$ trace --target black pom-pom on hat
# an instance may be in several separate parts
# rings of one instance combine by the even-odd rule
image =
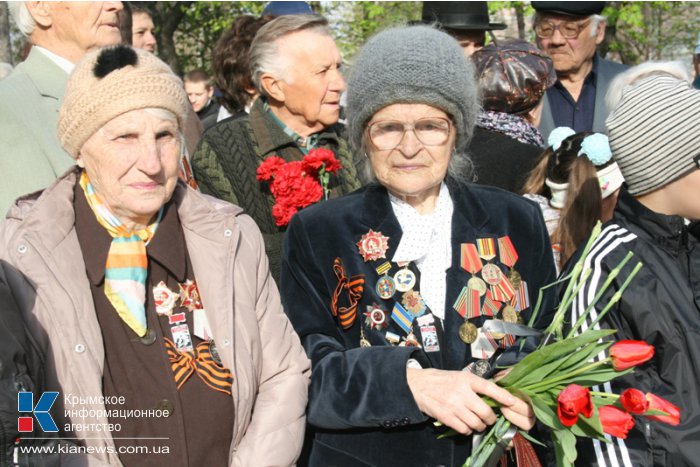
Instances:
[[[135,66],[138,62],[138,57],[135,51],[130,47],[123,45],[116,46],[104,49],[99,55],[96,62],[93,70],[94,74],[97,78],[102,78],[104,77],[113,71],[130,65]]]

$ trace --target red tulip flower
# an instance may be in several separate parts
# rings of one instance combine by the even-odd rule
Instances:
[[[630,340],[623,340],[617,342],[611,346],[609,353],[613,367],[617,371],[622,371],[641,364],[652,358],[654,354],[654,347],[642,341]]]
[[[576,424],[579,413],[583,414],[586,418],[590,418],[593,413],[593,405],[589,390],[575,384],[571,384],[561,391],[557,399],[558,404],[557,411],[558,418],[564,426],[570,427]]]
[[[619,438],[626,439],[629,431],[634,427],[634,421],[631,415],[624,411],[612,406],[603,406],[599,408],[599,416],[604,432],[608,434]]]
[[[640,415],[645,413],[649,406],[649,401],[643,392],[632,388],[628,388],[620,395],[620,402],[623,407],[628,413]]]
[[[648,418],[675,426],[679,425],[680,421],[680,411],[679,407],[664,399],[651,393],[647,393],[646,396],[649,402],[649,409],[663,411],[669,415],[647,415]]]

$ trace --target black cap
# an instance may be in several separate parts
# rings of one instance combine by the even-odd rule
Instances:
[[[423,6],[421,22],[427,24],[437,22],[441,27],[456,30],[500,30],[505,29],[508,25],[501,23],[490,23],[487,2],[483,1],[466,2],[460,1],[424,1]]]
[[[544,13],[558,14],[570,16],[588,16],[596,14],[600,14],[606,5],[606,2],[584,1],[557,2],[543,1],[532,1],[531,5],[537,12]]]

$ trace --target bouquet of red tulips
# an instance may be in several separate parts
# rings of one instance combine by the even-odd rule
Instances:
[[[550,428],[558,466],[571,466],[577,458],[576,437],[594,438],[606,442],[605,434],[625,438],[634,424],[633,415],[642,415],[658,421],[677,425],[680,421],[679,408],[652,393],[645,394],[635,389],[627,389],[621,395],[591,391],[589,387],[601,384],[628,373],[651,358],[655,349],[644,342],[627,340],[614,343],[611,339],[603,340],[617,331],[609,329],[594,329],[594,325],[615,305],[643,264],[638,263],[619,289],[587,329],[581,330],[585,318],[622,268],[633,257],[631,252],[610,275],[590,306],[564,337],[563,325],[573,299],[591,274],[590,269],[583,271],[583,264],[596,236],[601,232],[598,223],[581,257],[568,276],[558,282],[569,281],[560,305],[538,348],[515,365],[497,384],[530,403],[538,420]],[[481,466],[487,463],[507,432],[513,434],[515,429],[502,415],[485,435],[464,466]],[[542,444],[521,430],[520,435],[532,442]],[[530,326],[534,321],[538,311],[539,302],[530,320]]]

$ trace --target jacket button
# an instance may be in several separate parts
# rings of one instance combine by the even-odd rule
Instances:
[[[410,423],[410,419],[406,417],[405,417],[401,420],[401,424],[404,426],[409,424]]]
[[[392,422],[388,420],[387,420],[382,423],[382,425],[386,428],[391,428],[392,426]]]
[[[26,253],[28,249],[26,245],[22,244],[18,246],[17,251],[21,254],[22,254]]]
[[[174,405],[171,401],[167,399],[162,399],[164,400],[159,401],[154,409],[162,411],[164,416],[168,417],[173,413],[174,409]]]
[[[86,349],[86,346],[83,344],[76,344],[74,348],[75,352],[80,353],[84,353]]]
[[[226,237],[230,237],[232,235],[232,231],[229,229],[225,229],[224,232],[224,236]]]
[[[222,345],[226,347],[230,345],[230,341],[227,339],[225,339],[222,341]]]

